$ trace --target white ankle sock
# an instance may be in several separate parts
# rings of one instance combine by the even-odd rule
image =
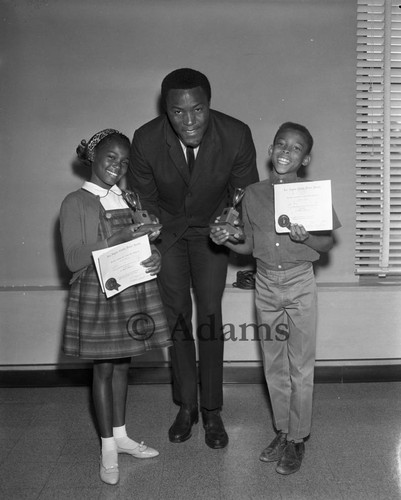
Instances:
[[[122,425],[124,426],[114,427],[113,428],[113,437],[116,438],[122,438],[127,436],[126,427],[126,425]]]
[[[117,427],[113,427],[113,434],[115,441],[117,445],[118,446],[125,449],[134,449],[138,447],[139,443],[131,439],[127,436],[126,427],[124,424],[123,426]]]
[[[101,438],[102,450],[102,463],[105,468],[109,468],[118,464],[117,444],[113,436],[110,438]]]

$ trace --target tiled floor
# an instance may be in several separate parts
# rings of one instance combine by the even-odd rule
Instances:
[[[401,382],[360,384],[316,384],[315,392],[313,432],[306,446],[306,455],[300,472],[290,476],[281,476],[275,472],[274,465],[258,461],[259,453],[273,437],[273,433],[265,387],[261,385],[224,385],[225,404],[223,416],[230,439],[228,447],[222,450],[211,450],[204,444],[204,433],[201,425],[195,426],[192,438],[181,445],[168,442],[167,431],[178,410],[171,401],[170,385],[130,385],[129,390],[127,429],[134,439],[142,440],[160,450],[160,456],[150,460],[139,460],[126,455],[120,456],[120,482],[116,487],[102,484],[98,475],[99,444],[91,416],[89,387],[0,389],[0,496],[3,500],[20,499],[58,500],[63,499],[169,499],[182,500],[209,499],[246,500],[250,499],[387,500],[401,499]]]

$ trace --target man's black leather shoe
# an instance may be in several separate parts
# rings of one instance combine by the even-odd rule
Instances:
[[[202,410],[203,424],[205,431],[205,441],[207,445],[211,448],[215,449],[224,448],[228,443],[228,436],[225,430],[220,414],[218,410],[209,411],[205,410]]]
[[[191,431],[193,424],[198,422],[198,410],[197,406],[191,407],[185,406],[181,406],[181,407],[173,424],[170,428],[168,433],[169,435],[169,440],[174,443],[179,443],[183,442],[187,440],[191,437]]]

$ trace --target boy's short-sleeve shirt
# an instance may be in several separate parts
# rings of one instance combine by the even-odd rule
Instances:
[[[248,186],[242,204],[244,230],[246,237],[252,239],[253,255],[258,262],[271,269],[284,270],[306,262],[313,262],[319,259],[320,255],[317,251],[302,243],[292,241],[287,233],[281,234],[276,233],[275,229],[274,206],[274,192],[273,183],[268,179]],[[333,208],[333,228],[336,229],[341,226]]]

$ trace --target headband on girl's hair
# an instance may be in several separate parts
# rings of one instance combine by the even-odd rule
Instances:
[[[105,129],[95,134],[88,142],[86,146],[87,152],[87,159],[92,162],[94,159],[94,150],[100,141],[109,135],[115,134],[119,134],[121,133],[117,130],[113,129]]]

